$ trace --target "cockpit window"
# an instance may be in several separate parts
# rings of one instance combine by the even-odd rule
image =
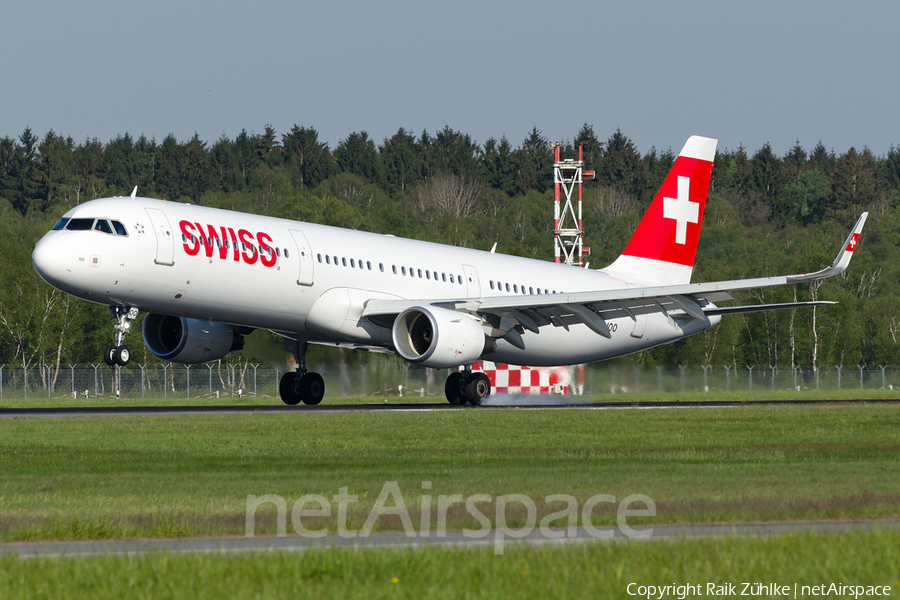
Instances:
[[[62,217],[59,221],[52,229],[53,230],[60,230],[64,229],[69,220],[69,218]]]
[[[124,236],[128,235],[127,231],[122,223],[118,221],[113,220],[111,223],[117,235]]]
[[[66,226],[66,230],[71,230],[82,231],[89,230],[93,227],[94,219],[92,218],[72,218]]]
[[[111,228],[108,222],[104,219],[98,219],[94,228],[95,230],[100,231],[104,233],[111,234],[113,233]]]

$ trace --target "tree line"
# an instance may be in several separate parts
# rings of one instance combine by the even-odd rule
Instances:
[[[31,267],[30,254],[37,240],[67,209],[93,198],[127,194],[137,185],[141,195],[484,249],[497,243],[499,252],[544,259],[552,259],[552,147],[536,127],[515,147],[505,136],[481,143],[449,127],[417,135],[402,128],[378,144],[365,131],[353,132],[331,149],[312,127],[295,126],[281,135],[268,125],[260,134],[246,131],[208,143],[196,136],[180,143],[172,134],[158,141],[124,134],[104,143],[93,137],[80,143],[52,131],[40,138],[28,128],[17,137],[0,137],[0,247],[5,285],[0,291],[0,363],[59,364],[93,362],[113,335],[106,309],[67,297],[41,282]],[[798,142],[781,157],[767,143],[751,154],[742,146],[717,151],[694,277],[696,281],[806,272],[828,265],[860,211],[871,212],[857,255],[845,275],[823,282],[734,294],[742,302],[774,302],[815,299],[839,300],[835,307],[726,317],[720,326],[699,336],[624,359],[649,364],[751,364],[768,365],[897,364],[900,311],[897,297],[900,190],[900,149],[892,147],[883,157],[854,147],[838,154],[821,143],[806,150]],[[602,141],[587,123],[561,146],[562,158],[574,158],[581,145],[586,166],[597,178],[585,183],[585,235],[593,268],[607,264],[618,255],[675,159],[675,151],[652,148],[643,153],[619,129]],[[137,360],[153,362],[153,357],[133,343]],[[244,354],[266,354],[265,348],[250,343]],[[339,360],[368,360],[340,355]]]

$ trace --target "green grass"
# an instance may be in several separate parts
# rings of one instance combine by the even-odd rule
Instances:
[[[503,556],[495,556],[489,548],[455,549],[432,547],[414,549],[338,549],[246,554],[161,554],[49,559],[0,558],[0,597],[9,598],[260,598],[498,598],[521,597],[570,598],[636,598],[627,594],[629,583],[641,585],[699,584],[705,598],[708,584],[737,586],[735,596],[743,591],[742,581],[790,585],[838,585],[888,586],[890,598],[900,589],[900,531],[875,530],[832,534],[807,534],[745,539],[658,540],[649,542],[589,543],[562,546],[511,546]]]
[[[620,402],[624,404],[639,402],[657,402],[714,401],[747,402],[770,400],[842,400],[869,399],[900,399],[900,388],[883,390],[879,389],[807,390],[795,391],[789,390],[735,391],[713,390],[706,392],[695,391],[681,392],[655,392],[619,394],[592,394],[580,396],[550,396],[546,398],[548,402],[566,401],[575,402]],[[238,398],[229,396],[218,398],[201,396],[188,398],[184,395],[173,395],[167,397],[137,397],[117,399],[105,396],[73,399],[69,396],[49,398],[39,395],[31,395],[27,398],[5,396],[0,402],[0,408],[79,407],[165,406],[197,405],[202,406],[227,405],[282,405],[280,398],[268,396]],[[443,395],[420,396],[415,394],[402,396],[326,397],[324,404],[383,404],[386,398],[388,404],[443,404],[447,402]]]
[[[291,506],[303,494],[335,495],[342,486],[360,498],[350,510],[349,527],[360,528],[386,481],[397,481],[416,524],[423,495],[524,494],[535,500],[541,516],[561,508],[543,501],[550,494],[572,494],[581,504],[594,494],[612,494],[619,500],[631,494],[648,494],[656,503],[658,516],[645,522],[658,523],[796,519],[874,518],[900,515],[900,412],[894,404],[637,410],[475,410],[403,413],[333,414],[272,414],[0,420],[0,539],[11,540],[243,534],[247,495],[278,494]],[[464,506],[456,505],[448,512],[448,529],[480,527]],[[268,506],[259,510],[257,533],[275,533],[275,514]],[[596,524],[615,524],[614,506],[601,504],[593,515]],[[309,526],[336,530],[336,509],[330,519],[311,520]],[[375,529],[400,529],[399,520],[386,517],[379,520]],[[523,523],[526,515],[512,511],[508,516],[509,526]],[[422,481],[432,481],[432,489],[423,493]]]

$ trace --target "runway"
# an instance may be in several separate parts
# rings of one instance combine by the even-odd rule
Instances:
[[[492,409],[559,409],[568,408],[591,409],[644,409],[667,408],[770,406],[791,405],[872,404],[900,404],[900,399],[786,400],[722,401],[709,401],[595,402],[574,402],[568,401],[549,403],[546,398],[532,397],[522,401],[521,397],[512,397],[508,400],[491,397],[491,403],[480,406],[455,406],[448,403],[420,404],[401,403],[343,404],[322,404],[314,406],[274,404],[270,405],[229,405],[125,406],[81,407],[0,408],[0,418],[19,418],[26,417],[49,418],[182,415],[218,415],[264,413],[301,414],[344,413],[368,413],[402,411],[479,410]]]
[[[320,548],[413,548],[425,546],[473,547],[494,545],[499,537],[504,547],[513,544],[566,544],[596,541],[629,541],[619,528],[596,526],[591,533],[582,527],[576,528],[572,537],[566,537],[564,529],[534,529],[522,538],[520,530],[483,531],[479,530],[466,534],[462,531],[447,531],[445,537],[406,536],[403,532],[378,532],[365,537],[346,538],[333,534],[318,538],[291,535],[283,536],[223,536],[110,540],[51,541],[0,543],[0,555],[16,554],[22,558],[102,555],[109,554],[142,554],[164,552],[191,553],[220,553],[286,551],[302,551]],[[742,538],[810,532],[815,533],[835,533],[853,530],[880,528],[900,529],[900,519],[876,519],[872,520],[795,521],[748,523],[673,524],[636,528],[647,536],[634,540],[647,541],[671,539],[736,537]],[[602,531],[606,537],[599,537]]]

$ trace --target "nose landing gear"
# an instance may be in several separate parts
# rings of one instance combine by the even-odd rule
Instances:
[[[131,323],[138,315],[138,307],[110,306],[110,311],[111,315],[116,321],[115,329],[116,331],[116,344],[107,346],[104,355],[104,361],[107,365],[112,366],[118,365],[123,366],[127,365],[130,360],[130,349],[124,343],[124,338],[130,329]]]

